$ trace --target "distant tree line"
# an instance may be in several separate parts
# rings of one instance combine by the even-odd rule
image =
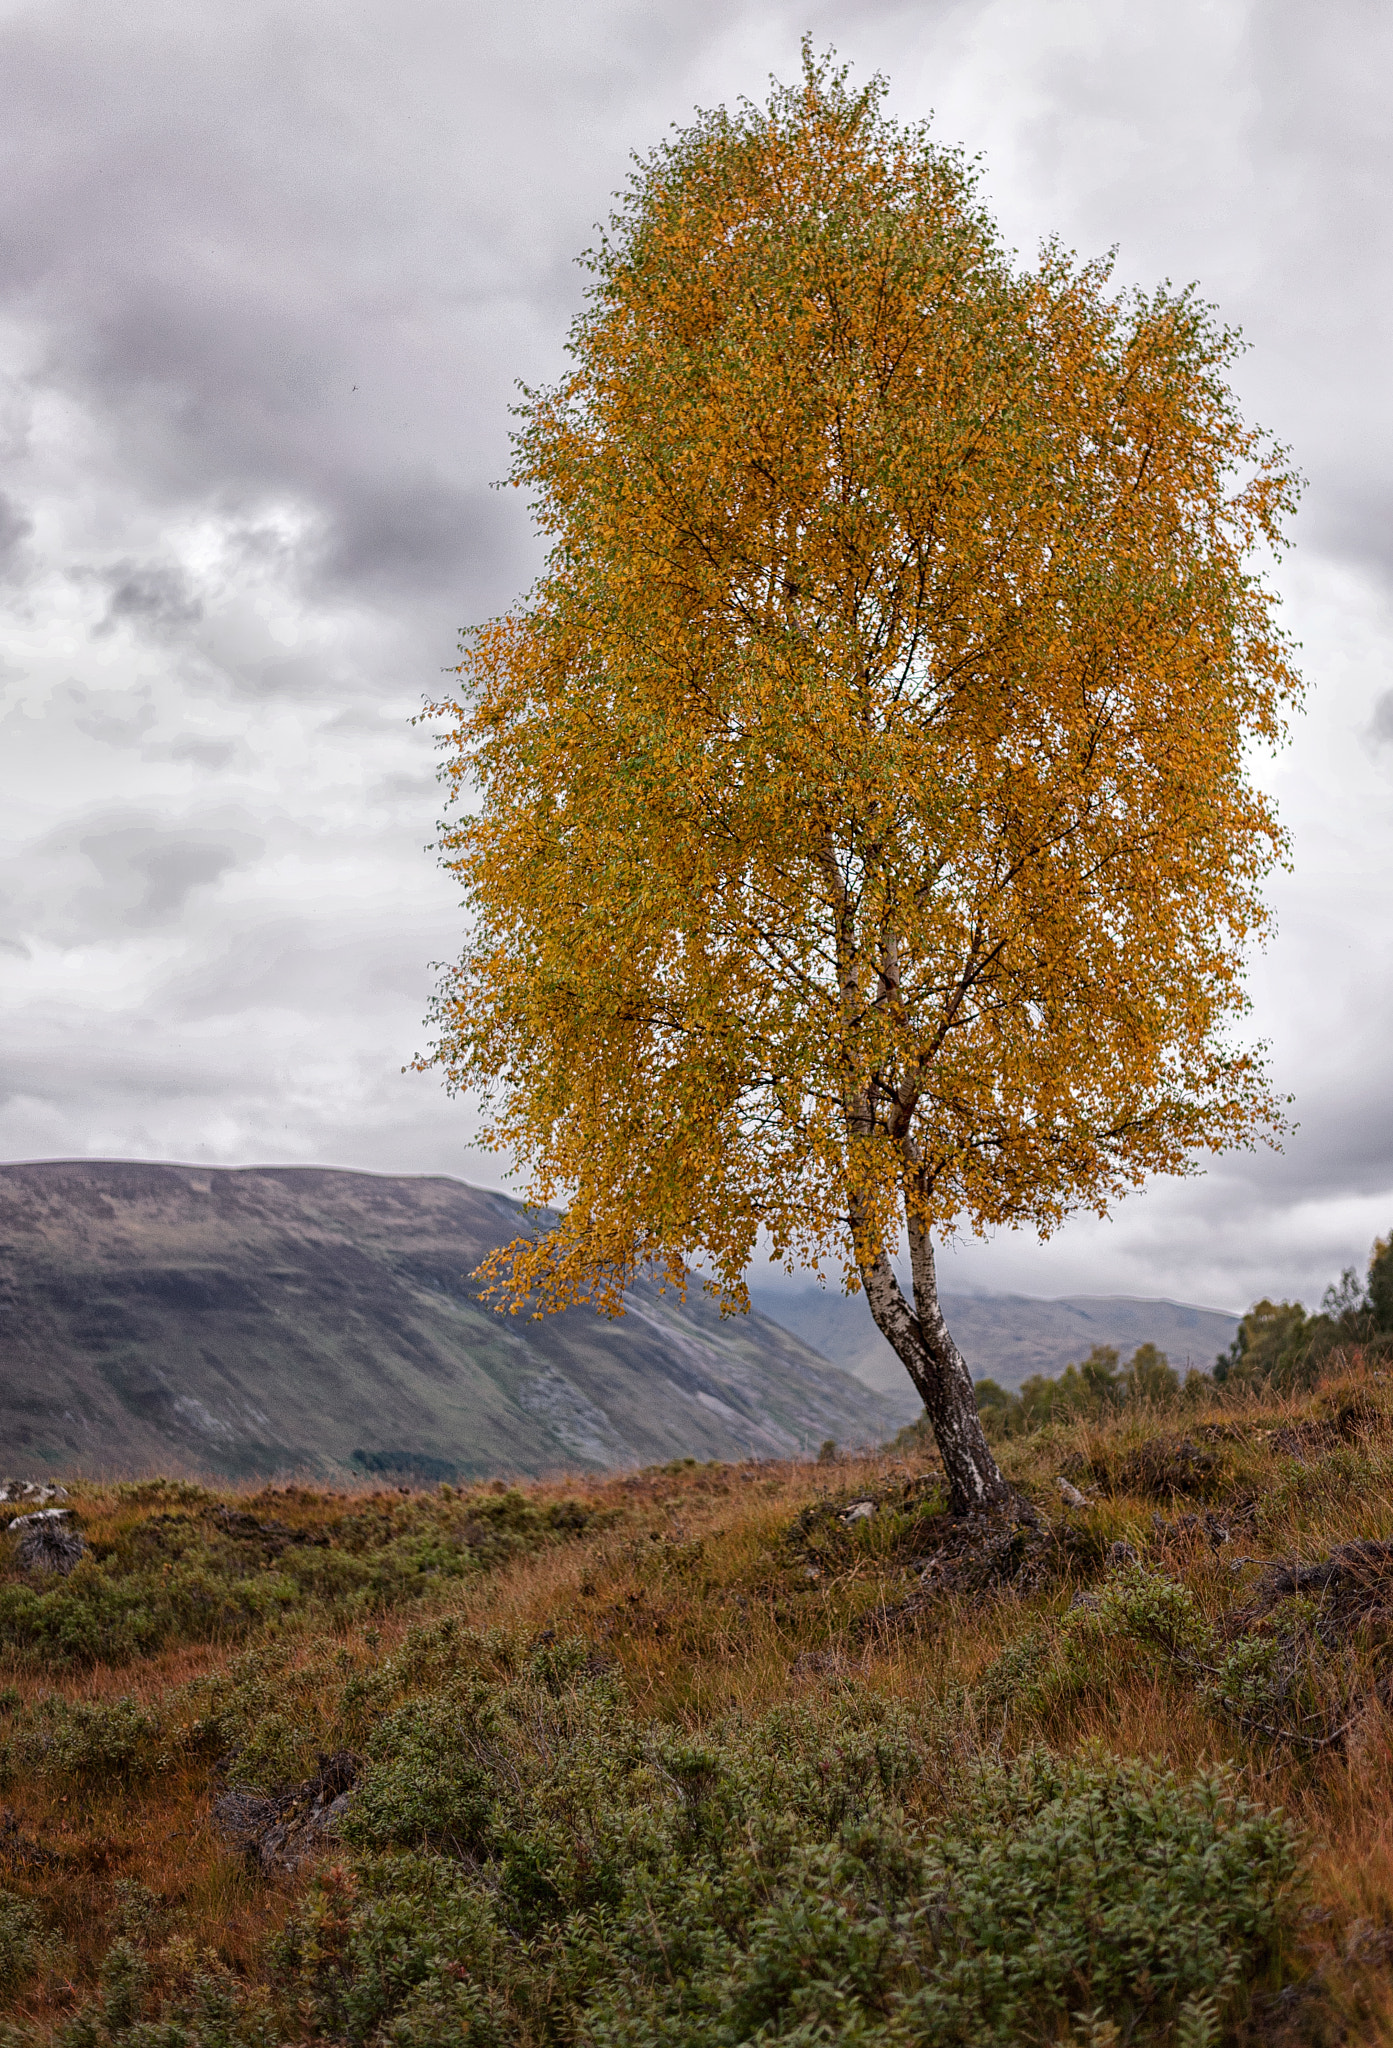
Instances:
[[[1158,1408],[1175,1405],[1211,1385],[1210,1376],[1192,1367],[1183,1381],[1164,1353],[1151,1343],[1144,1343],[1125,1366],[1116,1347],[1097,1345],[1080,1364],[1069,1364],[1058,1378],[1038,1374],[1026,1379],[1014,1394],[988,1377],[975,1382],[979,1408],[989,1436],[995,1439],[1034,1430],[1053,1420],[1100,1417],[1141,1401]]]
[[[1217,1359],[1212,1377],[1220,1384],[1268,1384],[1283,1388],[1303,1387],[1316,1380],[1333,1352],[1353,1345],[1393,1347],[1393,1234],[1375,1241],[1366,1278],[1362,1283],[1354,1267],[1346,1268],[1338,1282],[1327,1289],[1318,1312],[1308,1315],[1299,1301],[1275,1303],[1264,1298],[1243,1317],[1230,1348]]]
[[[1365,1280],[1351,1267],[1326,1291],[1319,1311],[1308,1315],[1300,1302],[1258,1301],[1243,1318],[1232,1342],[1209,1374],[1191,1366],[1183,1378],[1154,1344],[1143,1343],[1124,1366],[1115,1347],[1097,1345],[1081,1363],[1068,1365],[1060,1376],[1033,1375],[1014,1394],[989,1377],[975,1381],[978,1407],[992,1440],[1033,1430],[1055,1419],[1098,1418],[1137,1403],[1162,1408],[1184,1405],[1219,1385],[1296,1389],[1314,1384],[1336,1353],[1354,1346],[1393,1353],[1393,1234],[1375,1242]]]

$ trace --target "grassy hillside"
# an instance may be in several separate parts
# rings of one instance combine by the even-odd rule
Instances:
[[[1359,1359],[1304,1396],[1215,1395],[1177,1415],[1132,1411],[1010,1439],[1000,1453],[1034,1512],[1015,1522],[948,1523],[923,1444],[817,1463],[669,1464],[622,1477],[430,1490],[75,1485],[57,1536],[26,1522],[0,1541],[0,1981],[13,2047],[266,2048],[266,2044],[715,2043],[1322,2042],[1393,2039],[1393,1385]]]
[[[233,1476],[363,1469],[452,1478],[575,1467],[604,1470],[670,1458],[798,1455],[831,1438],[858,1443],[887,1434],[903,1417],[784,1330],[758,1317],[724,1321],[698,1293],[685,1305],[642,1286],[619,1321],[580,1308],[542,1322],[495,1315],[469,1277],[484,1255],[528,1227],[517,1202],[452,1180],[295,1169],[206,1170],[131,1162],[69,1162],[0,1167],[0,1443],[28,1469],[107,1472],[191,1469]]]

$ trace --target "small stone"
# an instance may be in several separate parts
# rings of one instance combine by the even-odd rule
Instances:
[[[876,1503],[868,1498],[851,1503],[842,1513],[840,1518],[845,1525],[872,1518],[876,1512]]]
[[[1056,1480],[1057,1487],[1064,1501],[1069,1507],[1077,1509],[1087,1508],[1091,1503],[1085,1495],[1060,1474]]]

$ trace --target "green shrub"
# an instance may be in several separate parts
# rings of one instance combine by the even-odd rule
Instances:
[[[38,1969],[42,1958],[43,1947],[38,1915],[30,1902],[6,1891],[0,1891],[0,1997],[22,1990]]]
[[[1238,1631],[1224,1634],[1206,1618],[1190,1590],[1178,1581],[1134,1563],[1114,1573],[1096,1594],[1067,1614],[1055,1645],[1041,1644],[1033,1674],[1023,1673],[1021,1688],[1013,1703],[1036,1707],[1058,1692],[1061,1673],[1076,1682],[1106,1682],[1108,1646],[1128,1643],[1148,1652],[1204,1702],[1257,1737],[1285,1740],[1304,1748],[1322,1747],[1336,1739],[1369,1689],[1368,1673],[1361,1674],[1348,1632],[1333,1628],[1317,1602],[1305,1597],[1285,1598],[1271,1614],[1241,1616]],[[983,1691],[988,1700],[1002,1693],[1007,1684],[1006,1655],[1001,1673],[989,1672]]]
[[[961,1824],[917,1839],[885,1821],[793,1856],[776,1896],[711,1985],[694,1985],[687,2038],[693,2045],[768,2036],[982,2045],[1056,2038],[1076,2010],[1104,2013],[1128,2040],[1165,2038],[1182,2007],[1200,1998],[1228,2002],[1260,1949],[1277,1937],[1295,1858],[1282,1824],[1237,1802],[1221,1780],[1182,1781],[1154,1768],[1102,1759],[1067,1766],[1039,1751],[1011,1768],[982,1771]]]
[[[289,1714],[271,1710],[255,1718],[245,1738],[234,1746],[228,1775],[231,1785],[269,1792],[306,1776],[318,1746],[315,1732],[297,1723]]]
[[[693,1734],[641,1720],[585,1642],[544,1640],[527,1653],[443,1621],[416,1629],[377,1674],[391,1690],[371,1724],[341,1843],[272,1945],[271,2006],[224,1978],[164,1996],[146,1958],[163,1910],[140,1886],[122,1887],[98,1999],[63,2025],[62,2048],[264,2048],[288,2038],[381,2048],[589,2041],[596,2048],[727,2048],[762,2040],[885,2048],[1001,2048],[1028,2041],[1216,2042],[1232,2025],[1246,1989],[1277,1969],[1298,1897],[1297,1843],[1283,1818],[1246,1803],[1221,1774],[1186,1780],[1157,1765],[1033,1751],[1009,1765],[962,1751],[958,1711],[909,1708],[853,1686]],[[324,1669],[300,1667],[274,1648],[244,1653],[226,1675],[185,1689],[205,1709],[203,1739],[241,1738],[237,1777],[304,1746],[298,1718],[316,1693],[335,1711]],[[1136,1572],[1113,1581],[1088,1625],[1200,1645],[1205,1624],[1166,1581]],[[33,1969],[37,1923],[19,1903],[0,1909],[0,1968]],[[51,1730],[63,1715],[40,1703]]]
[[[3,1747],[4,1777],[12,1782],[20,1773],[42,1778],[68,1778],[97,1784],[125,1782],[153,1756],[163,1730],[160,1718],[124,1696],[110,1701],[69,1701],[51,1694],[37,1700],[17,1718],[14,1730]]]
[[[350,1905],[337,1874],[323,1879],[283,1934],[277,1956],[285,1988],[322,2037],[414,2048],[450,2041],[589,2040],[599,2048],[725,2048],[754,2039],[986,2047],[1062,2037],[1077,2013],[1100,2015],[1132,2042],[1208,2038],[1280,1949],[1293,1910],[1298,1853],[1285,1822],[1244,1802],[1221,1775],[1184,1780],[1158,1766],[1091,1756],[1069,1764],[1039,1750],[1013,1765],[965,1764],[938,1821],[910,1819],[906,1803],[929,1794],[931,1745],[914,1715],[857,1691],[717,1728],[700,1741],[637,1722],[606,1679],[585,1674],[577,1647],[569,1669],[539,1665],[500,1688],[472,1676],[394,1712],[377,1729],[344,1835],[360,1853]]]
[[[1102,1587],[1093,1608],[1076,1609],[1071,1619],[1076,1639],[1097,1633],[1127,1638],[1159,1647],[1172,1657],[1201,1660],[1214,1653],[1214,1631],[1189,1588],[1164,1573],[1149,1570],[1137,1563],[1128,1563],[1112,1575]]]
[[[118,2034],[129,2027],[141,2012],[150,1983],[151,1968],[143,1947],[123,1937],[112,1943],[103,1960],[100,1974],[102,1991],[102,2019],[109,2034]]]
[[[320,1751],[334,1748],[341,1686],[335,1682],[332,1653],[292,1663],[293,1645],[273,1640],[243,1649],[222,1671],[186,1683],[167,1697],[166,1710],[180,1725],[179,1743],[184,1752],[214,1761],[234,1787],[270,1791],[308,1776]]]

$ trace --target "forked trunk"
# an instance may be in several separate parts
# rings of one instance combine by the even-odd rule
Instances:
[[[969,1370],[949,1331],[939,1303],[933,1250],[927,1231],[912,1222],[909,1230],[914,1303],[911,1308],[884,1253],[858,1258],[861,1279],[875,1323],[898,1354],[923,1402],[944,1467],[952,1513],[963,1514],[1005,1507],[1012,1498],[1011,1489],[998,1468],[983,1431]]]

